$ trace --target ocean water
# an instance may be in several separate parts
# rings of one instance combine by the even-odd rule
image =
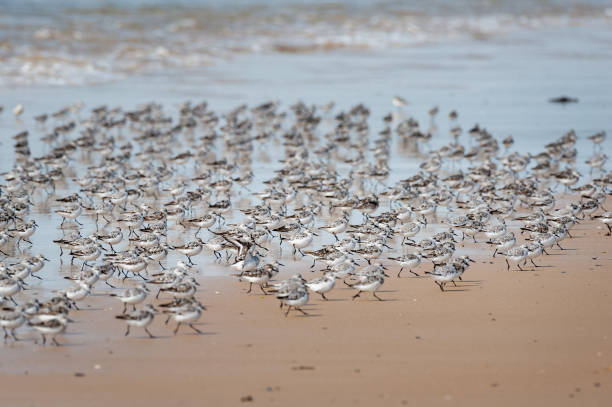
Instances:
[[[177,68],[194,69],[209,66],[242,54],[287,54],[347,50],[367,52],[420,47],[430,44],[471,40],[484,41],[527,31],[537,38],[540,31],[552,28],[569,29],[588,27],[609,37],[612,27],[612,5],[609,1],[593,0],[485,0],[355,1],[239,0],[221,1],[203,0],[187,1],[137,0],[115,1],[81,0],[1,0],[0,5],[0,87],[37,84],[66,85],[80,85],[117,80],[145,73],[158,73]]]

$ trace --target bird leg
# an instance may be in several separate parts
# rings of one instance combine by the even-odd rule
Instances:
[[[147,334],[148,334],[150,338],[155,338],[155,336],[150,333],[147,327],[144,328],[144,329]]]

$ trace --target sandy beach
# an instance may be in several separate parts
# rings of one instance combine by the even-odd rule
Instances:
[[[0,372],[3,405],[19,406],[136,405],[299,405],[455,405],[494,404],[502,406],[527,405],[607,405],[612,397],[612,327],[609,322],[610,286],[612,279],[611,241],[597,223],[586,221],[572,229],[573,239],[565,240],[565,251],[554,249],[536,262],[543,266],[534,271],[507,271],[502,259],[476,255],[477,262],[464,276],[464,281],[442,293],[429,277],[395,277],[393,269],[380,292],[381,302],[366,294],[352,302],[353,289],[343,287],[333,290],[327,302],[315,296],[307,307],[308,317],[293,313],[285,318],[275,299],[255,293],[244,294],[248,285],[230,277],[206,278],[199,298],[208,309],[199,328],[206,332],[200,336],[183,327],[178,337],[172,338],[171,328],[163,326],[164,315],[159,315],[150,330],[159,338],[150,340],[141,330],[124,340],[124,325],[108,316],[121,309],[106,296],[93,294],[82,311],[75,312],[70,331],[62,340],[64,348],[39,348],[29,340],[3,345]],[[422,265],[417,271],[428,270],[431,265]]]

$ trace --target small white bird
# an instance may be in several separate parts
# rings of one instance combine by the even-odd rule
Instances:
[[[111,294],[111,296],[117,296],[119,300],[123,302],[124,306],[123,313],[125,313],[127,309],[127,305],[132,305],[134,312],[136,309],[135,305],[142,302],[146,299],[148,290],[145,284],[141,284],[140,286],[136,287],[132,287],[127,289],[120,294]]]
[[[53,343],[57,346],[60,346],[56,339],[56,336],[64,333],[67,327],[68,322],[66,318],[62,317],[51,319],[43,321],[42,320],[38,320],[34,322],[30,321],[28,325],[34,328],[41,333],[43,340],[43,345],[47,344],[46,343],[46,335],[51,335]]]
[[[328,300],[324,293],[331,291],[334,287],[336,278],[334,272],[327,272],[324,276],[311,280],[306,283],[306,286],[312,291],[320,294],[324,300]]]
[[[150,338],[154,338],[156,337],[149,332],[148,327],[153,321],[155,313],[155,309],[152,304],[147,304],[142,310],[134,311],[128,314],[117,315],[115,318],[125,320],[127,327],[126,331],[125,336],[129,335],[131,325],[132,326],[139,327],[143,327],[145,332],[149,335]]]
[[[199,320],[202,314],[203,308],[198,302],[193,302],[182,309],[172,312],[172,319],[178,324],[173,332],[176,335],[179,329],[182,324],[186,324],[195,331],[199,334],[204,333],[197,328],[193,324]]]
[[[434,268],[433,272],[426,272],[426,274],[430,274],[434,281],[439,287],[443,292],[445,285],[449,282],[454,282],[453,280],[458,277],[457,271],[452,264],[446,264]]]
[[[608,211],[603,213],[599,215],[593,216],[593,219],[598,219],[603,223],[605,224],[609,232],[605,235],[609,237],[612,233],[612,211]]]
[[[390,258],[388,259],[393,260],[399,263],[401,267],[398,273],[397,277],[400,277],[402,272],[404,268],[408,268],[410,273],[411,273],[418,277],[420,275],[415,272],[411,270],[420,265],[422,260],[421,256],[416,254],[407,254],[397,258]]]
[[[377,273],[362,277],[361,281],[352,285],[352,287],[357,289],[359,291],[351,298],[354,300],[359,297],[362,292],[372,292],[373,296],[380,301],[384,300],[376,295],[376,291],[384,282],[384,278],[382,274]]]
[[[397,95],[392,98],[392,104],[396,107],[400,108],[409,104],[409,102],[405,99],[400,96]]]
[[[507,270],[510,270],[510,262],[517,264],[518,270],[525,271],[521,268],[520,263],[527,259],[528,253],[528,249],[522,246],[521,246],[510,249],[505,253],[499,253],[506,256]]]
[[[18,339],[16,336],[14,331],[25,323],[26,320],[25,315],[22,309],[17,309],[5,307],[0,310],[0,325],[4,332],[4,339],[7,339],[9,337],[9,333],[12,338],[17,341]]]
[[[18,104],[13,108],[13,112],[14,116],[18,117],[22,114],[24,110],[24,106],[22,104]]]

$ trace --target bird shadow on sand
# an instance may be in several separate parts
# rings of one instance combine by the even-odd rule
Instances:
[[[49,338],[44,346],[42,343],[42,340],[34,341],[33,344],[42,348],[56,349],[67,348],[75,348],[84,347],[89,344],[85,342],[72,342],[62,341],[60,337],[58,340],[59,346],[52,343]]]
[[[161,340],[166,339],[173,338],[176,336],[174,335],[157,335],[153,332],[151,332],[155,335],[152,337],[150,337],[145,334],[146,335],[141,335],[135,336],[137,335],[131,336],[126,337],[129,338],[140,340]]]
[[[197,332],[192,331],[188,331],[182,332],[183,327],[174,337],[185,336],[213,336],[218,335],[218,332],[211,332],[203,331],[199,333]]]
[[[314,313],[307,313],[306,315],[299,313],[299,311],[294,314],[292,310],[288,315],[284,316],[287,318],[297,317],[298,318],[316,318],[324,316],[322,315],[324,314]]]
[[[369,298],[361,296],[363,297],[354,298],[356,299],[352,302],[393,302],[400,301],[399,299],[395,298],[389,298],[381,297],[381,301],[373,297]],[[382,291],[378,291],[379,294]]]
[[[444,293],[462,292],[466,292],[471,290],[467,289],[461,288],[460,286],[458,287],[449,287],[444,289]]]
[[[105,308],[101,307],[89,307],[83,308],[85,307],[80,307],[78,310],[76,309],[73,311],[78,312],[97,311],[105,311]]]
[[[465,282],[457,285],[457,287],[455,287],[453,286],[452,288],[465,288],[478,287],[482,284],[478,283],[465,283]],[[448,287],[449,290],[451,287]],[[446,287],[445,289],[447,289]]]

